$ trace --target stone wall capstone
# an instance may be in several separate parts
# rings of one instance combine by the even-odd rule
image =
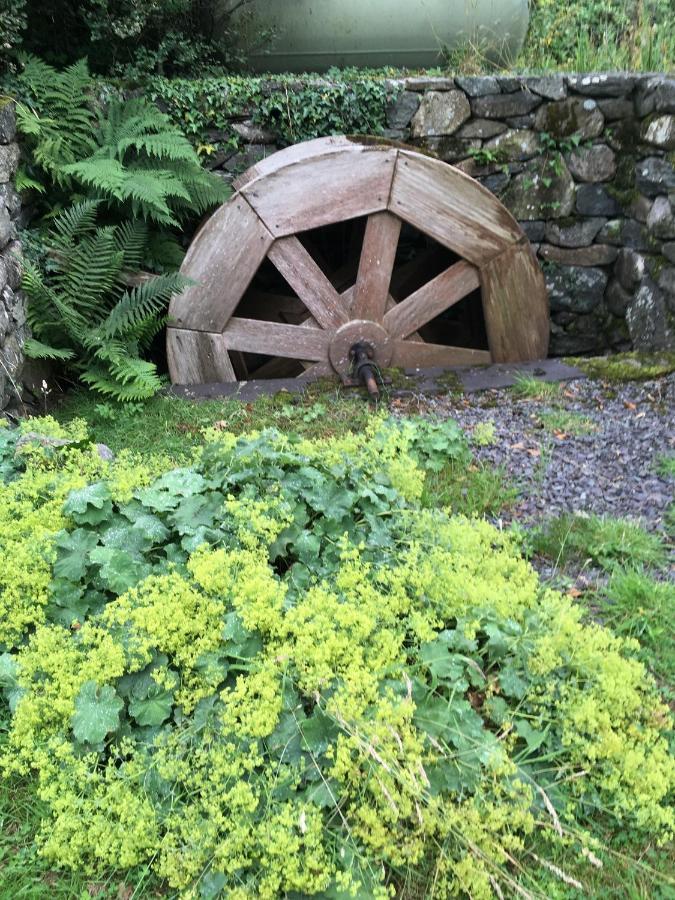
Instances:
[[[461,168],[495,193],[520,222],[538,254],[549,286],[552,319],[551,354],[556,355],[602,353],[612,350],[657,350],[675,347],[675,78],[656,74],[604,73],[582,75],[442,77],[392,79],[385,137],[411,144]],[[243,149],[216,154],[211,166],[228,179],[278,149],[273,136],[250,118],[242,117],[232,123],[246,142]]]
[[[20,290],[22,260],[21,245],[17,237],[17,225],[21,205],[20,198],[13,184],[19,158],[19,146],[16,140],[15,108],[13,103],[4,103],[0,108],[0,412],[20,400],[17,390],[20,386],[23,363],[23,345],[27,334],[25,300]]]

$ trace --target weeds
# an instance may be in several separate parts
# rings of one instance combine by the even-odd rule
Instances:
[[[551,401],[557,399],[561,396],[563,388],[563,384],[558,382],[547,382],[541,381],[533,376],[528,374],[518,374],[514,381],[512,391],[517,398],[531,400],[547,400]]]
[[[510,484],[505,468],[501,467],[494,469],[482,464],[472,464],[465,468],[454,465],[447,466],[438,473],[428,472],[421,501],[423,507],[449,508],[456,515],[496,517],[515,503],[518,496],[518,489]]]
[[[590,562],[611,572],[618,567],[661,567],[666,561],[666,552],[663,542],[658,536],[647,531],[639,524],[633,521],[605,516],[578,514],[564,514],[551,520],[531,534],[531,549],[535,554],[545,556],[562,566],[572,562],[580,564]]]
[[[560,409],[551,409],[541,412],[538,416],[538,420],[542,427],[548,431],[560,435],[564,434],[575,436],[587,435],[597,430],[598,426],[589,417],[577,412]]]

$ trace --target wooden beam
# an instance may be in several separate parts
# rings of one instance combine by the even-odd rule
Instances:
[[[403,338],[407,337],[480,286],[478,270],[466,261],[459,261],[403,301],[399,303],[384,316],[384,326],[392,337]]]
[[[393,356],[391,365],[395,367],[416,368],[446,367],[468,365],[486,365],[492,363],[492,357],[489,351],[401,340],[396,340],[394,344]]]
[[[183,385],[237,381],[226,347],[222,344],[222,335],[203,332],[178,329],[170,327],[167,330],[167,360],[172,383]]]
[[[545,281],[532,247],[527,242],[518,246],[514,246],[498,257],[486,263],[481,270],[482,298],[485,322],[489,345],[495,362],[518,362],[547,357],[550,331],[548,299]]]
[[[522,238],[522,231],[516,221],[495,196],[477,182],[454,167],[440,161],[411,152],[400,150],[388,208],[393,213],[474,264],[480,265]]]
[[[366,226],[356,283],[355,294],[352,310],[354,318],[382,322],[385,312],[401,227],[401,220],[387,212],[370,215]]]
[[[326,361],[328,357],[329,334],[321,329],[249,319],[232,317],[228,323],[222,335],[223,346],[228,349],[286,358],[315,361]]]
[[[268,256],[275,266],[321,326],[330,329],[339,327],[347,321],[347,314],[344,304],[336,290],[297,237],[291,236],[276,241],[268,252]]]
[[[330,152],[313,155],[280,166],[241,186],[240,191],[275,237],[281,237],[384,210],[387,206],[398,151],[378,146],[363,146],[354,141]]]
[[[172,299],[168,315],[176,327],[214,333],[221,332],[253,278],[273,242],[273,238],[245,200],[236,196],[213,214],[195,237],[181,266],[181,274],[194,282]]]

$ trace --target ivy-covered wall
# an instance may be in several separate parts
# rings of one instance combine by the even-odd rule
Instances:
[[[21,204],[13,183],[19,158],[19,147],[16,141],[16,129],[14,105],[9,103],[0,106],[0,410],[4,410],[11,402],[17,400],[15,388],[19,383],[23,364],[22,350],[26,329],[26,315],[24,298],[19,290],[21,275],[21,246],[17,239],[17,225]]]
[[[228,179],[278,148],[311,137],[340,132],[378,134],[415,145],[463,169],[496,193],[519,220],[537,251],[546,275],[551,301],[553,354],[601,353],[611,349],[659,349],[675,345],[675,79],[660,75],[604,74],[575,75],[389,78],[337,72],[333,78],[292,77],[193,81],[155,81],[152,95],[191,134],[207,165]]]

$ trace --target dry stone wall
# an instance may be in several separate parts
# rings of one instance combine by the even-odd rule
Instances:
[[[4,104],[0,109],[0,412],[18,400],[16,388],[20,383],[23,361],[22,349],[26,334],[26,316],[25,301],[19,289],[21,277],[21,246],[17,238],[17,226],[21,203],[13,184],[19,158],[19,148],[16,138],[15,112],[13,104]]]
[[[551,352],[555,355],[604,352],[631,348],[649,350],[675,347],[675,79],[660,75],[616,74],[526,77],[409,78],[391,82],[392,98],[388,106],[386,138],[409,143],[463,169],[500,197],[522,225],[539,255],[549,288],[552,323]],[[278,149],[273,136],[250,119],[236,123],[238,132],[248,140],[242,151],[226,154],[216,161],[226,178]]]

